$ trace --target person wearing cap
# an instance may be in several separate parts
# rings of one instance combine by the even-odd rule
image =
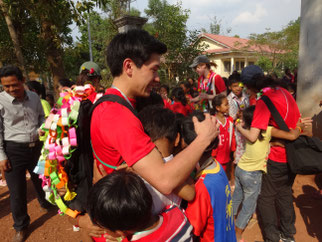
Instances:
[[[280,146],[275,146],[272,144],[267,163],[267,173],[263,175],[261,192],[258,201],[258,207],[262,221],[264,236],[265,241],[294,241],[294,234],[296,233],[295,224],[295,214],[293,204],[292,190],[295,174],[292,174],[287,164],[287,160],[285,148]],[[271,78],[265,77],[263,72],[259,66],[251,65],[244,68],[241,74],[241,79],[247,88],[269,97],[283,118],[285,122],[290,129],[296,128],[296,123],[300,117],[300,113],[297,105],[294,99],[287,90],[278,86]],[[262,99],[258,99],[256,105],[250,130],[246,130],[238,123],[236,128],[250,141],[255,143],[261,130],[266,130],[269,125],[279,128],[275,122],[268,108]],[[281,232],[278,228],[277,217],[281,226]],[[277,208],[279,216],[277,214],[276,208]]]
[[[211,100],[217,95],[222,93],[226,95],[226,86],[224,81],[221,76],[217,74],[211,69],[211,65],[216,68],[217,66],[216,64],[211,62],[207,56],[203,55],[200,55],[195,58],[190,66],[192,68],[197,72],[199,76],[198,83],[198,88],[199,96],[191,100],[194,102],[196,102],[204,100],[208,100],[208,104],[203,107],[203,111],[209,111],[209,107],[212,108]]]
[[[89,61],[84,63],[80,66],[79,73],[79,74],[76,81],[76,85],[85,86],[83,85],[89,84],[93,86],[95,90],[92,93],[88,98],[93,104],[97,99],[103,95],[100,92],[98,95],[97,91],[101,88],[100,84],[101,76],[100,74],[101,70],[99,66],[96,63]]]

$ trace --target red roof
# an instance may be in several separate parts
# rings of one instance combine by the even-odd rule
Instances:
[[[250,39],[245,39],[241,38],[219,35],[204,33],[200,34],[200,38],[204,37],[216,42],[224,48],[220,49],[211,49],[205,50],[209,53],[214,53],[229,52],[235,50],[240,50],[242,49],[248,51],[256,51],[256,52],[261,50],[267,52],[272,52],[272,50],[267,46],[262,46],[260,47],[248,44],[249,40]]]

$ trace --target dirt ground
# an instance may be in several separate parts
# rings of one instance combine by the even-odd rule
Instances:
[[[296,213],[296,226],[297,232],[295,236],[296,241],[301,242],[322,241],[322,199],[317,199],[313,197],[314,192],[317,192],[318,186],[322,189],[322,174],[319,176],[302,176],[298,175],[293,186],[294,196],[294,205]],[[29,179],[28,184],[28,211],[31,219],[31,223],[29,228],[30,233],[27,239],[30,242],[50,241],[52,242],[57,241],[61,242],[74,241],[81,241],[80,236],[80,232],[73,232],[72,227],[67,221],[67,217],[58,215],[55,211],[48,213],[44,213],[39,210],[39,205],[35,196],[31,181]],[[11,241],[12,236],[14,235],[13,222],[10,210],[8,187],[0,187],[0,242]],[[255,219],[246,229],[244,233],[245,241],[250,242],[259,241],[263,241],[260,229]]]

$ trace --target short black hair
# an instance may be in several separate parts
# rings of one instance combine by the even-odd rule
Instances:
[[[123,231],[131,230],[138,231],[145,229],[151,218],[152,214],[152,208],[153,204],[152,197],[145,184],[139,176],[131,172],[119,171],[114,171],[114,172],[106,176],[97,182],[91,189],[88,196],[87,205],[87,211],[93,223],[100,226],[108,229],[112,231],[118,230]]]
[[[187,106],[187,100],[184,92],[182,88],[180,87],[176,87],[172,90],[171,95],[172,99],[175,98],[185,106],[186,104]]]
[[[146,132],[153,142],[157,140],[165,137],[171,142],[175,140],[177,135],[179,131],[176,121],[176,115],[170,110],[156,105],[152,105],[145,108],[139,113],[139,118],[143,126],[145,132]]]
[[[192,119],[194,116],[197,117],[198,121],[202,121],[205,120],[205,116],[204,113],[198,110],[195,110],[188,116],[183,119],[181,126],[181,134],[183,139],[185,143],[189,145],[190,144],[194,141],[197,136]],[[205,152],[209,152],[210,151],[218,146],[218,136],[207,148],[205,151]]]
[[[153,36],[148,33],[147,31],[138,29],[128,30],[126,33],[120,33],[115,36],[110,43],[107,48],[106,56],[106,60],[110,69],[112,76],[116,77],[121,75],[123,70],[123,62],[126,58],[130,58],[135,64],[139,68],[141,68],[143,64],[149,60],[154,53],[158,54],[162,54],[166,53],[167,49],[166,45],[158,40]]]
[[[22,72],[17,66],[12,65],[8,65],[3,67],[0,69],[0,80],[2,77],[15,76],[16,76],[19,81],[23,81],[24,80]]]
[[[73,82],[66,78],[61,78],[63,79],[59,79],[58,83],[63,87],[69,87],[69,88],[73,86],[75,84]]]
[[[231,75],[230,75],[228,79],[228,85],[231,86],[232,84],[241,82],[240,75],[239,73],[235,73]]]
[[[29,90],[32,91],[36,92],[38,95],[42,95],[42,86],[38,81],[32,80],[33,81],[28,81],[26,84]]]

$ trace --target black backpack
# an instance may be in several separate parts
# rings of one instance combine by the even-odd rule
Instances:
[[[287,156],[288,164],[291,171],[295,174],[304,174],[304,175],[322,173],[322,142],[318,137],[299,136],[296,140],[292,141],[285,141],[285,145]],[[270,99],[266,96],[262,96],[261,98],[267,106],[271,113],[275,121],[281,130],[289,131],[289,129],[282,117]]]
[[[129,103],[121,97],[116,95],[108,94],[109,95],[104,95],[100,98],[93,104],[89,99],[81,101],[77,123],[78,127],[76,130],[78,145],[76,149],[68,160],[65,166],[65,170],[68,175],[69,180],[72,186],[74,186],[77,196],[73,200],[65,203],[72,209],[83,212],[85,211],[88,193],[92,185],[93,173],[93,152],[90,139],[90,123],[92,114],[95,108],[102,103],[106,101],[116,102],[128,108],[133,114],[137,116],[137,113]]]

